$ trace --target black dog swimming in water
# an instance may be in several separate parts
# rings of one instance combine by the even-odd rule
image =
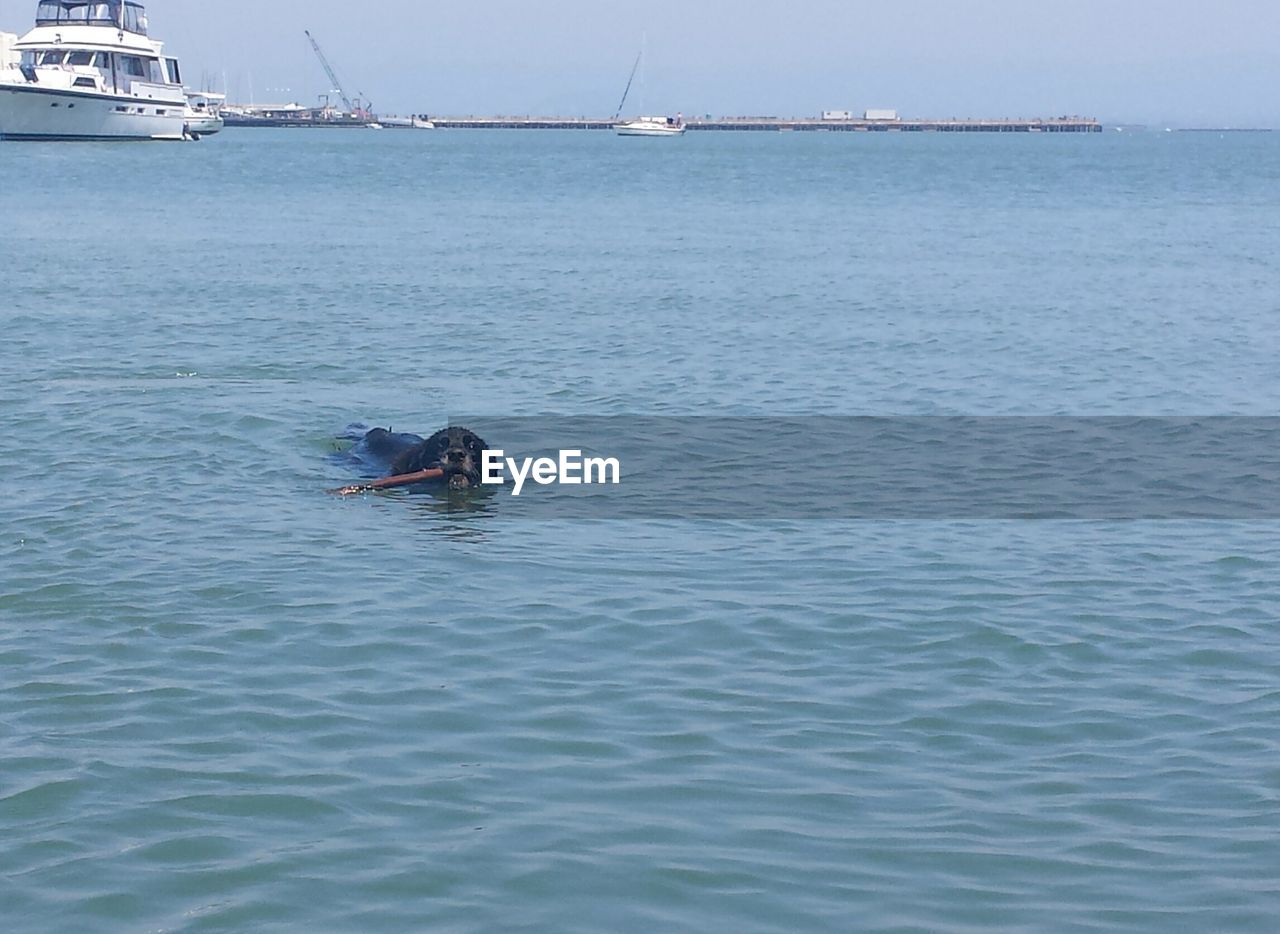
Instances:
[[[483,453],[488,446],[478,435],[463,427],[450,427],[437,432],[428,438],[376,428],[366,432],[350,452],[360,460],[377,466],[393,477],[427,470],[440,469],[444,471],[444,481],[453,491],[480,487]]]

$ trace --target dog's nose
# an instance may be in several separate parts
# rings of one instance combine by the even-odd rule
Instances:
[[[465,456],[465,452],[460,450],[451,450],[447,452],[448,459],[451,461],[461,461]]]

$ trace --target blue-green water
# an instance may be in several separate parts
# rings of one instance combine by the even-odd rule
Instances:
[[[500,509],[465,515],[413,494],[336,499],[323,491],[348,479],[331,440],[353,421],[432,431],[454,414],[1275,414],[1280,408],[1280,139],[1267,136],[952,137],[703,135],[653,143],[603,135],[231,131],[195,146],[0,146],[0,720],[0,911],[5,931],[774,931],[924,930],[1273,931],[1280,911],[1280,528],[1276,523],[847,521],[525,521]]]

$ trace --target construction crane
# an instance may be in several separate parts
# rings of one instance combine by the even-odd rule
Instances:
[[[308,30],[303,30],[332,85],[332,89],[338,94],[347,110],[361,119],[365,119],[371,116],[371,102],[360,100],[360,95],[353,101],[344,90],[333,68],[316,40]]]

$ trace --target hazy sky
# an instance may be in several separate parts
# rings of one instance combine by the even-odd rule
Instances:
[[[184,61],[189,84],[225,74],[233,97],[258,100],[314,102],[329,87],[301,32],[309,27],[323,45],[349,92],[365,91],[381,112],[611,114],[644,35],[649,38],[644,101],[650,111],[695,114],[809,115],[824,109],[896,108],[908,116],[1013,116],[1085,114],[1113,121],[1280,125],[1280,0],[897,0],[632,0],[577,0],[446,2],[304,0],[156,0],[147,4],[154,34]],[[0,0],[0,28],[21,32],[31,26],[36,0]]]

